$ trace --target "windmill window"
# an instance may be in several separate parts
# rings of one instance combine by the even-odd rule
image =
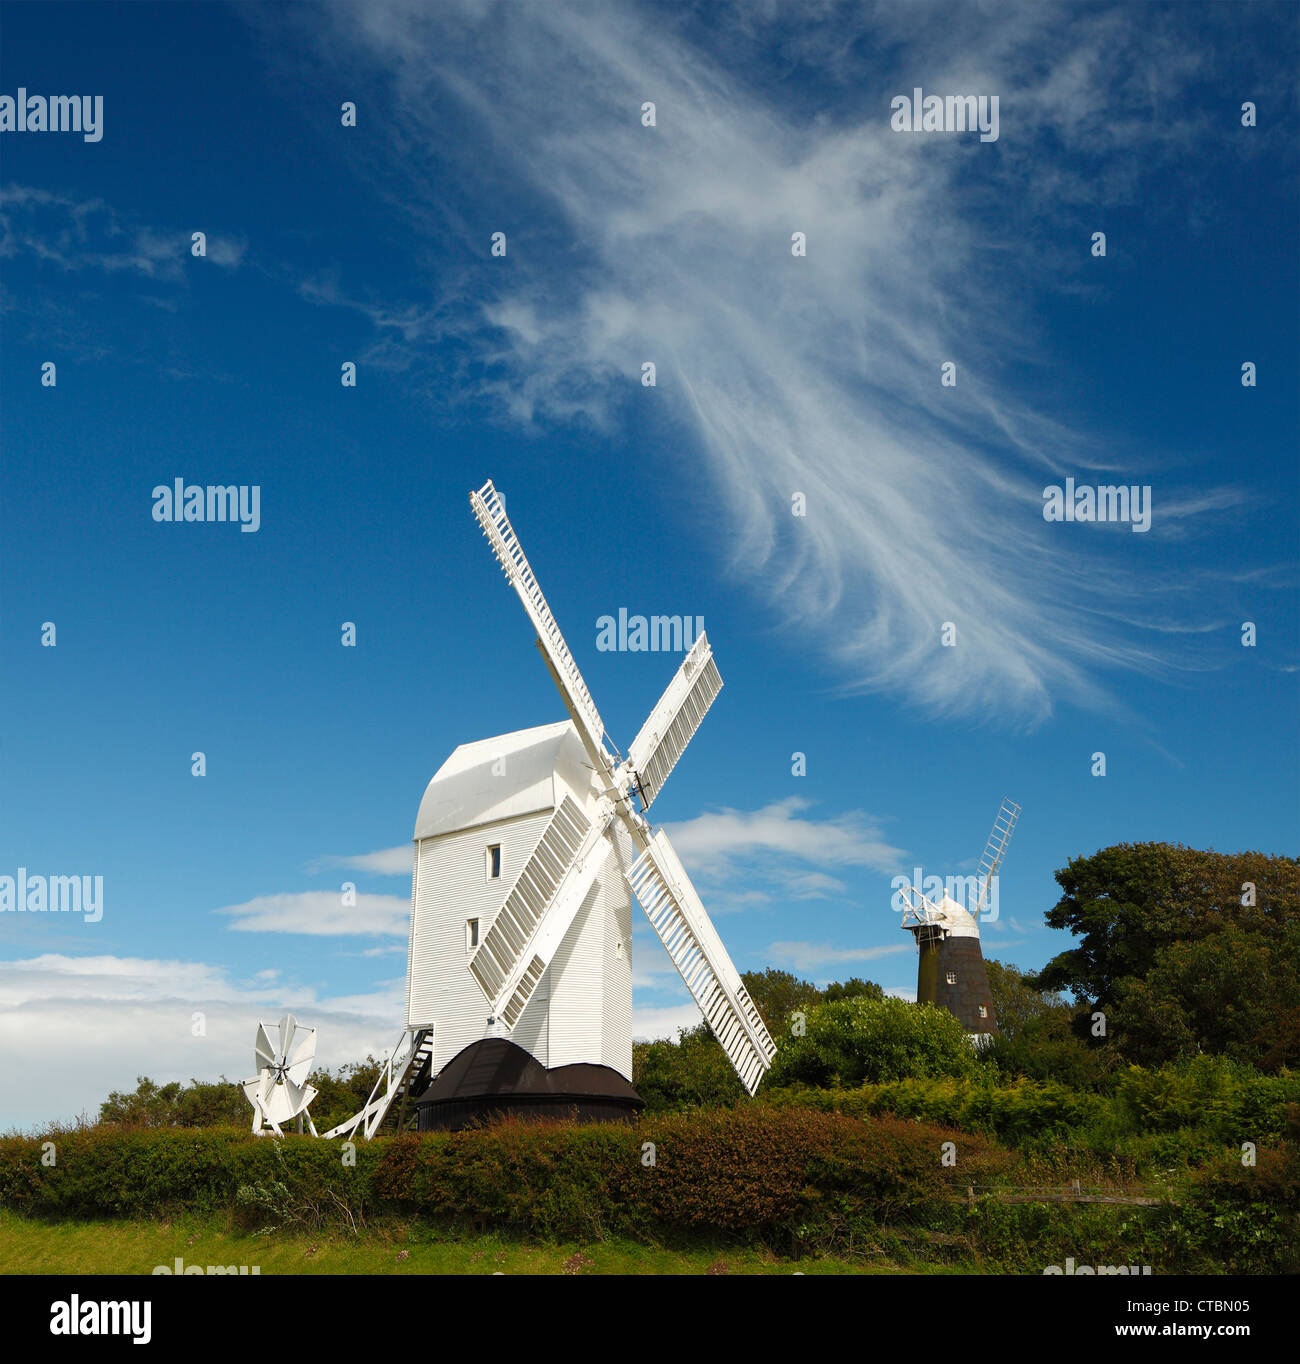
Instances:
[[[501,844],[488,845],[487,852],[487,873],[488,879],[499,879],[501,875]]]
[[[480,920],[477,918],[471,918],[466,921],[466,944],[467,950],[473,950],[477,948],[479,944],[479,932]]]
[[[949,985],[957,984],[957,975],[953,970],[946,973],[946,980]]]
[[[979,1017],[982,1019],[986,1019],[988,1015],[987,1006],[979,1006]]]

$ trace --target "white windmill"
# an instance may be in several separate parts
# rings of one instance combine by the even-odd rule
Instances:
[[[967,879],[975,902],[973,912],[962,905],[945,889],[938,904],[923,894],[919,886],[909,885],[902,890],[904,909],[901,927],[913,933],[919,953],[917,1003],[931,1003],[950,1010],[963,1024],[971,1037],[980,1040],[999,1032],[980,944],[979,919],[989,901],[989,894],[1020,815],[1020,806],[1008,799],[1002,802],[975,876]]]
[[[453,1118],[502,1093],[524,1101],[618,1098],[595,1071],[613,1072],[631,1095],[631,899],[635,895],[749,1094],[755,1092],[776,1048],[665,833],[652,831],[641,813],[651,805],[723,685],[705,635],[699,637],[624,757],[609,744],[599,712],[543,596],[495,488],[490,481],[469,497],[474,514],[537,632],[538,646],[570,716],[569,721],[460,746],[431,780],[417,816],[406,1030],[410,1041],[400,1052],[427,1055],[434,1080],[421,1103],[441,1102]],[[402,1088],[397,1076],[375,1099],[391,1103]]]
[[[373,1136],[396,1105],[416,1100],[421,1128],[464,1125],[505,1108],[573,1112],[589,1118],[617,1117],[642,1105],[630,1085],[632,1060],[631,905],[637,899],[748,1093],[754,1094],[776,1048],[665,832],[652,830],[644,817],[723,685],[706,636],[701,633],[624,757],[610,744],[597,708],[531,570],[497,491],[490,481],[469,497],[475,516],[536,630],[538,645],[570,720],[460,745],[430,780],[417,814],[405,1025],[363,1110],[324,1136]]]
[[[307,1110],[318,1091],[307,1083],[315,1057],[316,1030],[301,1027],[292,1014],[286,1014],[279,1022],[277,1040],[273,1041],[265,1024],[258,1024],[255,1048],[257,1076],[241,1085],[254,1110],[252,1131],[259,1135],[268,1128],[280,1137],[283,1126],[296,1119],[298,1131],[302,1131],[304,1118],[313,1136],[318,1135]]]

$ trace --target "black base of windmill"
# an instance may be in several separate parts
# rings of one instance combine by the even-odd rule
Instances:
[[[575,1064],[549,1069],[517,1045],[504,1038],[489,1038],[474,1042],[457,1054],[415,1102],[418,1131],[460,1130],[483,1125],[506,1116],[545,1121],[632,1122],[645,1104],[628,1081],[608,1065]]]
[[[917,1003],[931,1003],[947,1010],[957,1017],[968,1034],[998,1035],[999,1031],[979,939],[974,937],[947,935],[935,927],[915,930],[919,952]]]

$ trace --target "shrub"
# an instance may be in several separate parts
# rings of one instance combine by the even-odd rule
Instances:
[[[948,1011],[929,1005],[913,1005],[897,999],[859,996],[811,1007],[806,1013],[803,1035],[786,1034],[778,1039],[778,1049],[767,1083],[773,1086],[795,1083],[817,1086],[850,1087],[920,1075],[975,1075],[982,1067],[959,1021]]]

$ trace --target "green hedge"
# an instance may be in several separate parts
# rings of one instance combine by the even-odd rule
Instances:
[[[1000,1084],[981,1079],[944,1077],[907,1079],[849,1089],[774,1090],[767,1096],[770,1103],[791,1108],[807,1108],[866,1119],[888,1114],[994,1136],[1012,1147],[1060,1140],[1088,1123],[1105,1108],[1105,1099],[1091,1093],[1075,1091],[1057,1084],[1026,1080]]]
[[[1283,1138],[1295,1123],[1289,1115],[1300,1102],[1300,1075],[1267,1076],[1231,1060],[1205,1056],[1151,1070],[1133,1066],[1116,1075],[1109,1095],[1077,1090],[1049,1081],[943,1077],[911,1078],[853,1088],[769,1090],[767,1103],[864,1118],[891,1114],[992,1136],[1011,1147],[1037,1151],[1066,1143],[1096,1152],[1127,1150],[1154,1168],[1169,1164],[1173,1154],[1182,1154],[1175,1164],[1198,1165],[1245,1140],[1261,1144]]]
[[[417,1215],[448,1226],[505,1228],[555,1238],[731,1236],[785,1246],[834,1243],[844,1234],[946,1204],[952,1189],[997,1178],[1015,1159],[976,1137],[890,1117],[863,1122],[832,1114],[756,1106],[643,1119],[637,1126],[508,1123],[472,1132],[387,1137],[355,1145],[355,1166],[343,1164],[343,1143],[293,1137],[277,1142],[228,1129],[128,1131],[103,1127],[53,1134],[55,1165],[43,1164],[40,1138],[0,1139],[0,1203],[27,1214],[80,1217],[137,1216],[233,1210],[250,1225],[357,1223],[380,1214]],[[955,1142],[959,1165],[946,1168],[940,1158],[943,1142]],[[645,1164],[648,1143],[653,1145],[654,1165]]]

